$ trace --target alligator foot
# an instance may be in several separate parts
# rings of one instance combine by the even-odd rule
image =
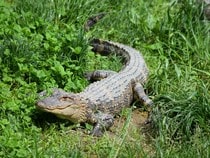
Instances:
[[[94,128],[91,132],[91,135],[98,137],[102,136],[105,130],[103,128],[99,123],[97,123]]]
[[[141,101],[142,101],[144,105],[148,106],[149,109],[153,104],[152,100],[145,94],[143,86],[139,83],[136,83],[135,88],[134,86],[134,90],[137,94],[140,100]]]
[[[103,135],[104,131],[110,128],[114,123],[114,117],[112,115],[108,114],[101,113],[97,113],[95,116],[95,118],[97,121],[96,126],[95,124],[93,131],[92,129],[91,133],[93,136],[97,136],[98,137]]]

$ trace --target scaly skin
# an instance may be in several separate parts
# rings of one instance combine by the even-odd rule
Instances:
[[[114,52],[118,55],[122,56],[126,63],[124,68],[119,72],[101,70],[97,70],[91,73],[87,73],[87,78],[95,80],[100,80],[93,83],[88,86],[83,92],[74,94],[75,93],[68,93],[62,90],[54,89],[52,95],[43,99],[38,101],[36,105],[41,110],[52,113],[62,118],[67,119],[73,122],[87,122],[95,125],[92,134],[96,136],[101,136],[105,130],[112,126],[114,121],[114,116],[119,114],[123,107],[129,106],[132,102],[135,94],[137,94],[138,98],[146,105],[152,105],[152,102],[145,93],[142,85],[146,82],[148,75],[148,69],[142,56],[140,52],[128,46],[122,44],[109,41],[104,41],[96,39],[91,42],[94,51],[104,54],[108,54]],[[44,91],[41,95],[46,95]]]

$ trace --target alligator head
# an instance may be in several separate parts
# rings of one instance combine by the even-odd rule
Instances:
[[[43,111],[52,113],[56,115],[57,117],[70,120],[71,121],[76,123],[81,122],[85,122],[87,119],[87,106],[86,102],[79,97],[78,94],[70,93],[68,93],[62,90],[58,89],[55,88],[50,96],[47,97],[46,96],[48,92],[44,91],[39,94],[41,98],[42,97],[46,97],[47,98],[42,99],[37,102],[36,105],[37,108]]]

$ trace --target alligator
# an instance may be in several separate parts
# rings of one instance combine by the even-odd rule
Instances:
[[[91,132],[92,135],[97,136],[102,136],[105,130],[107,130],[113,125],[115,116],[119,115],[123,108],[130,106],[136,96],[141,100],[144,105],[151,107],[153,103],[151,99],[145,94],[143,86],[147,80],[149,72],[143,57],[141,53],[135,49],[129,46],[120,43],[98,39],[93,39],[90,43],[94,52],[96,52],[107,55],[111,53],[115,53],[123,58],[123,60],[125,63],[124,67],[118,72],[113,71],[109,70],[96,70],[92,72],[87,73],[86,76],[89,80],[93,80],[95,81],[85,88],[82,92],[78,93],[65,92],[65,91],[54,87],[52,94],[48,97],[46,91],[41,92],[40,95],[46,97],[37,101],[36,107],[46,112],[52,113],[61,118],[70,120],[72,122],[76,123],[80,123],[85,122],[93,125],[93,129]]]

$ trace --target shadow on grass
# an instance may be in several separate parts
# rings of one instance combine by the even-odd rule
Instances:
[[[44,131],[48,129],[52,126],[52,123],[56,128],[57,130],[61,130],[60,125],[61,124],[65,126],[66,128],[66,126],[70,126],[74,125],[73,123],[67,120],[61,119],[50,113],[43,112],[39,110],[36,110],[31,116],[33,122],[35,126],[36,126],[42,129],[42,131]],[[73,127],[72,129],[74,129]]]

